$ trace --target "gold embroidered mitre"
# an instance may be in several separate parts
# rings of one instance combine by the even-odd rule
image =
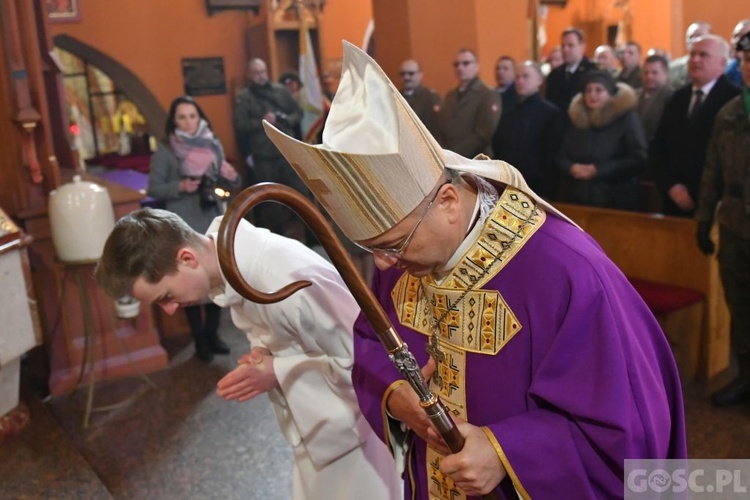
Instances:
[[[267,122],[263,122],[266,133],[349,239],[359,241],[373,238],[389,230],[413,211],[432,190],[442,176],[444,168],[476,174],[517,188],[531,196],[549,212],[566,219],[563,215],[533,193],[517,169],[505,162],[486,159],[471,160],[441,148],[376,62],[356,46],[344,41],[343,69],[339,87],[331,106],[323,133],[323,144],[309,145],[286,135]]]

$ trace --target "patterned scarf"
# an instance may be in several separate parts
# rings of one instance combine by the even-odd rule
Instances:
[[[193,135],[176,129],[170,138],[170,147],[181,162],[183,175],[193,177],[201,177],[205,175],[215,179],[218,175],[219,169],[225,158],[223,149],[220,142],[215,136],[205,120],[201,119],[197,129]]]

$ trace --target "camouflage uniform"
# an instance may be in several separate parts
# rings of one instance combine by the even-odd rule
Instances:
[[[731,317],[731,339],[733,351],[740,356],[750,356],[750,122],[750,118],[746,112],[742,94],[727,103],[718,113],[701,182],[696,219],[700,222],[712,222],[717,204],[721,202],[717,214],[720,231],[720,245],[718,255],[721,277]]]

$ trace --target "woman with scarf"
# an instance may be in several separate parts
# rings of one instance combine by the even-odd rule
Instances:
[[[568,111],[571,123],[563,141],[557,161],[564,177],[563,200],[572,203],[625,210],[639,210],[639,193],[638,174],[644,169],[647,156],[647,145],[642,125],[635,111],[637,97],[632,88],[625,84],[615,82],[611,75],[602,71],[593,71],[586,77],[583,91],[574,97]]]
[[[165,208],[177,214],[199,233],[205,233],[213,219],[223,213],[223,206],[213,190],[218,186],[229,190],[239,187],[241,180],[236,170],[226,161],[221,143],[214,135],[209,122],[198,104],[189,95],[175,98],[171,105],[165,129],[165,138],[151,160],[149,177],[148,194],[165,202]],[[204,304],[183,306],[194,339],[197,358],[204,362],[212,361],[214,354],[229,354],[229,348],[218,336],[220,307],[207,300]]]

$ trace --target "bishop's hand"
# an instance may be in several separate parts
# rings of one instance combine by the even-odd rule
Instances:
[[[389,415],[404,424],[432,447],[445,454],[451,453],[432,425],[430,420],[424,410],[419,404],[419,397],[409,384],[402,384],[391,392],[386,403]],[[436,368],[436,362],[430,357],[429,361],[420,369],[424,377],[428,382]]]
[[[488,494],[496,488],[505,477],[507,473],[493,445],[482,428],[473,425],[456,418],[456,426],[465,439],[464,446],[460,452],[447,456],[441,460],[440,471],[450,477],[456,485],[468,495],[477,496]]]

